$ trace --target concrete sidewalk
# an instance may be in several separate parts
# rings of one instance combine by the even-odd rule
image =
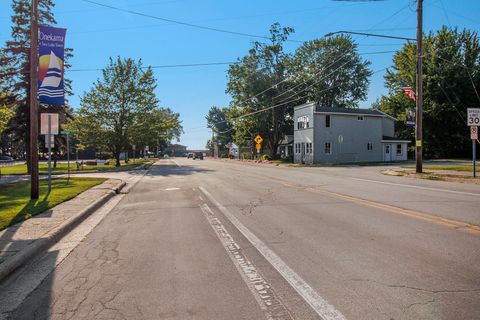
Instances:
[[[125,185],[125,181],[118,179],[110,179],[101,184],[85,191],[77,196],[23,222],[11,226],[0,232],[0,281],[16,269],[27,262],[38,253],[44,250],[55,243],[85,218],[99,208],[119,192]]]

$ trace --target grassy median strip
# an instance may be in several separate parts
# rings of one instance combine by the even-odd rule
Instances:
[[[126,171],[131,170],[145,164],[149,164],[152,163],[152,160],[136,159],[135,161],[131,160],[127,163],[121,161],[121,167],[115,167],[115,162],[111,160],[108,165],[99,166],[93,165],[84,165],[82,169],[78,170],[74,161],[70,163],[70,172],[91,172],[114,171]],[[26,164],[16,164],[18,165],[7,166],[1,167],[0,170],[2,175],[22,175],[27,174],[27,168]],[[52,174],[60,174],[67,173],[68,169],[68,164],[63,162],[57,164],[56,168],[53,168],[53,161],[52,164]],[[48,163],[39,163],[39,174],[48,174]]]
[[[30,200],[30,182],[23,182],[10,184],[0,185],[0,230],[1,230],[13,224],[27,219],[59,204],[73,198],[82,192],[107,180],[103,178],[71,178],[68,184],[66,179],[56,179],[52,180],[52,191],[48,194],[48,183],[45,179],[40,181],[40,195],[38,200]]]

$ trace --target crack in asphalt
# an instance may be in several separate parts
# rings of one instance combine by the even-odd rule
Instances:
[[[450,289],[434,290],[417,287],[410,286],[406,285],[392,284],[385,283],[378,281],[370,279],[353,278],[348,280],[351,281],[366,282],[370,282],[391,288],[400,288],[431,293],[435,294],[442,293],[463,293],[480,292],[480,288],[468,289]]]

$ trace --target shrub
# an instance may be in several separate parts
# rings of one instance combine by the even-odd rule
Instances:
[[[271,160],[271,157],[269,155],[265,154],[264,153],[261,157],[261,160]]]

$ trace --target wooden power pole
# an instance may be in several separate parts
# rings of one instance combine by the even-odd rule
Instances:
[[[37,73],[38,65],[38,0],[32,0],[31,7],[30,43],[30,92],[29,96],[30,100],[30,150],[31,182],[31,199],[39,199],[39,183],[38,160],[38,102],[37,98],[38,82],[38,71]]]
[[[422,12],[423,0],[417,0],[417,55],[416,78],[416,137],[415,141],[416,147],[416,173],[422,173],[423,149],[423,130],[422,126],[423,116],[423,57],[422,40],[423,36],[422,23]]]

